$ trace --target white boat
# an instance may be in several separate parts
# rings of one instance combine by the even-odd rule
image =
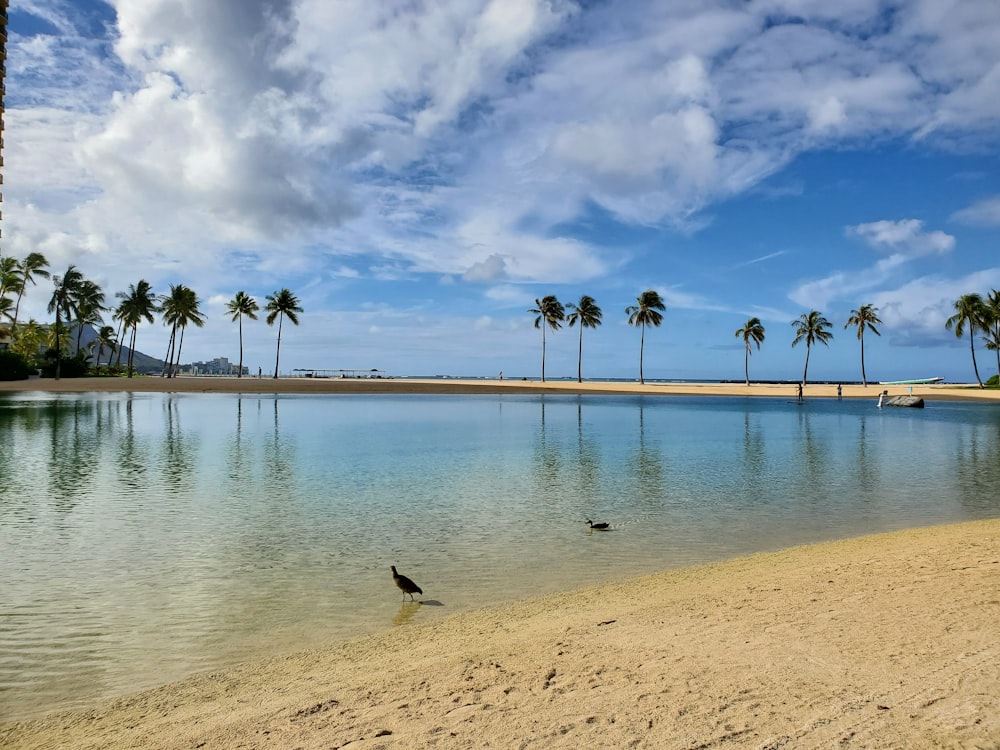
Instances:
[[[933,378],[916,379],[892,381],[880,381],[879,385],[910,385],[931,384],[945,381],[943,377],[931,377]]]

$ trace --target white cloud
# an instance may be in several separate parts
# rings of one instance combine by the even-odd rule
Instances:
[[[979,201],[952,214],[950,218],[954,221],[965,224],[989,226],[1000,226],[1000,194]]]
[[[954,237],[938,230],[926,233],[923,229],[923,221],[915,219],[906,219],[897,221],[884,220],[856,225],[847,228],[847,235],[858,237],[880,252],[888,252],[905,257],[917,257],[926,255],[947,253],[954,249],[955,243]]]

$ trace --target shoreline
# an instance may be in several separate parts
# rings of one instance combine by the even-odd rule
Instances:
[[[991,747],[1000,737],[1000,608],[1000,519],[900,531],[800,547],[659,573],[582,590],[506,603],[423,623],[417,621],[374,635],[186,680],[81,709],[20,722],[0,722],[0,746],[15,749],[58,747],[254,748],[407,747],[683,747],[728,745],[760,747]]]
[[[278,378],[183,376],[168,379],[154,376],[131,377],[96,377],[65,379],[36,379],[0,382],[0,392],[84,393],[88,392],[278,394],[532,394],[687,395],[746,397],[796,398],[795,384],[687,383],[651,383],[600,381],[578,383],[574,381],[547,381],[454,379]],[[867,385],[842,385],[843,399],[868,399],[875,402],[883,389],[891,396],[914,395],[929,401],[940,400],[978,401],[1000,403],[1000,390],[982,390],[974,384],[885,385],[873,384]],[[804,398],[837,398],[836,384],[809,384],[804,389]]]

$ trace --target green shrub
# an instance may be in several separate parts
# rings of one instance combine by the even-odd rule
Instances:
[[[69,378],[85,377],[89,374],[90,368],[88,357],[81,352],[72,357],[62,357],[59,370],[60,377]],[[44,354],[41,365],[42,377],[56,377],[56,358],[54,349],[50,349]]]
[[[986,386],[991,386],[995,387],[1000,386],[1000,375],[995,374],[988,379],[985,383]]]
[[[9,350],[0,350],[0,381],[11,381],[28,379],[33,372],[26,361],[19,355]]]

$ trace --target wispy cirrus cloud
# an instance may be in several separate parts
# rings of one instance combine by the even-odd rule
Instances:
[[[995,195],[978,201],[952,214],[950,219],[959,223],[984,226],[1000,226],[1000,195]]]

